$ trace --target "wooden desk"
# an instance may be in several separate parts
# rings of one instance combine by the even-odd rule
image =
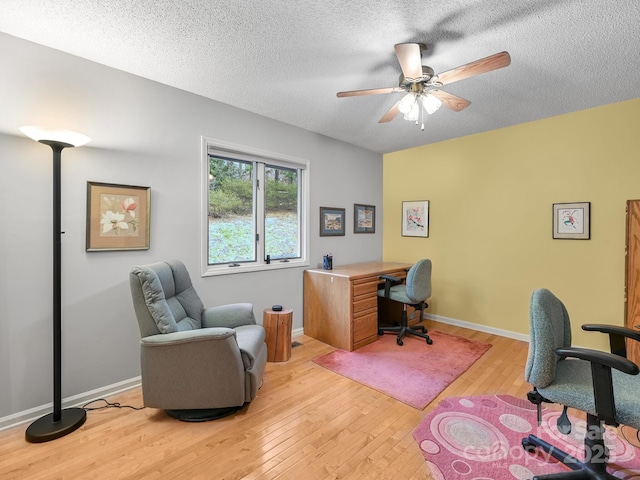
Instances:
[[[406,278],[406,271],[412,264],[389,262],[370,262],[333,267],[333,270],[312,269],[304,271],[304,333],[323,342],[348,351],[352,351],[377,340],[378,304],[377,291],[381,282],[380,275],[387,274],[402,278]]]

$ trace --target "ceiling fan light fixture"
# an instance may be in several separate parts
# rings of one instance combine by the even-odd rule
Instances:
[[[402,98],[398,105],[398,110],[406,116],[412,109],[416,101],[416,94],[413,92],[409,92]]]
[[[418,100],[418,97],[416,97],[411,104],[410,109],[407,113],[404,114],[404,119],[410,121],[417,122],[419,118],[420,112],[420,104]]]
[[[427,94],[420,97],[421,102],[425,110],[428,114],[432,114],[436,112],[440,107],[442,105],[442,101],[433,95]]]

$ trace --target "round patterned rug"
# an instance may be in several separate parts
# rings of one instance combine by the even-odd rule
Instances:
[[[566,471],[570,470],[543,452],[526,453],[521,444],[522,438],[533,434],[560,448],[579,459],[584,459],[583,442],[586,425],[585,420],[570,416],[573,431],[568,435],[560,434],[555,423],[561,412],[543,405],[541,426],[537,425],[536,406],[525,399],[520,399],[507,395],[446,398],[428,415],[414,431],[413,435],[425,458],[435,480],[525,480],[537,475]],[[640,480],[640,450],[619,437],[617,429],[607,428],[605,443],[609,450],[609,471],[619,479]]]

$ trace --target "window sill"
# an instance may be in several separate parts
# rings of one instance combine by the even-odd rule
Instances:
[[[203,277],[224,275],[246,273],[294,268],[309,267],[309,261],[296,260],[285,262],[275,261],[269,264],[241,264],[236,267],[229,267],[228,265],[218,266],[204,266],[201,275]]]

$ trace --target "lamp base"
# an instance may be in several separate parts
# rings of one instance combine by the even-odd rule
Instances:
[[[57,439],[74,431],[84,424],[86,420],[86,411],[81,408],[69,408],[61,410],[61,419],[58,421],[54,421],[54,413],[49,414],[42,417],[35,421],[27,428],[25,436],[27,441],[33,443],[41,443]]]

